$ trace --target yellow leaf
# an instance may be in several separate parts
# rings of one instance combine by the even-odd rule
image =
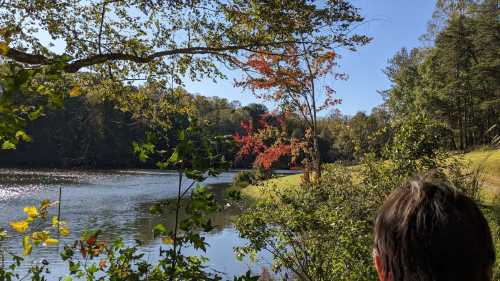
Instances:
[[[34,243],[37,244],[37,243],[46,241],[49,237],[49,233],[46,231],[36,231],[38,232],[33,232],[31,237]]]
[[[81,95],[81,91],[80,93],[81,87],[78,85],[75,86],[70,90],[69,95],[71,97],[77,97]]]
[[[50,206],[51,202],[49,199],[46,199],[42,200],[41,204],[41,208],[48,208]]]
[[[161,239],[163,243],[168,244],[173,244],[173,242],[174,242],[172,238],[168,236],[164,237]]]
[[[53,227],[58,227],[59,223],[57,216],[53,216],[51,220],[51,223]]]
[[[59,230],[59,234],[63,236],[64,237],[68,236],[70,234],[70,230],[65,221],[59,221],[57,217],[55,216],[53,217],[52,218],[51,223],[53,227],[58,229]]]
[[[70,234],[70,230],[69,227],[65,226],[61,226],[59,232],[61,236],[65,237],[69,235]]]
[[[44,246],[56,245],[60,242],[56,239],[53,238],[49,238],[44,241]]]
[[[0,54],[5,55],[7,54],[9,50],[8,43],[6,42],[0,42]]]
[[[7,232],[4,230],[0,228],[0,240],[2,240],[2,239],[7,237]]]
[[[42,218],[46,218],[48,214],[48,208],[49,208],[51,203],[50,200],[46,199],[44,199],[41,203],[39,211]]]
[[[37,218],[39,215],[37,208],[35,206],[31,206],[30,207],[26,207],[22,210],[28,215],[29,218]]]
[[[30,255],[32,250],[32,245],[30,241],[30,237],[28,236],[24,236],[23,239],[23,255],[26,256]]]
[[[12,221],[14,222],[10,222],[10,226],[17,232],[19,233],[23,233],[27,231],[29,227],[29,225],[27,221]]]

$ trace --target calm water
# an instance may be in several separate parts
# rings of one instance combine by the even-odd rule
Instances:
[[[155,217],[149,214],[148,210],[153,203],[176,196],[177,175],[173,173],[144,170],[108,171],[52,171],[0,169],[0,224],[9,231],[10,238],[2,246],[19,254],[20,237],[16,237],[8,227],[8,221],[25,218],[21,208],[30,205],[38,205],[44,199],[57,200],[59,187],[62,187],[62,218],[68,222],[72,232],[71,236],[62,240],[62,244],[73,242],[84,229],[103,229],[102,239],[112,240],[118,236],[131,244],[137,239],[145,243],[141,249],[149,260],[154,261],[158,255],[161,242],[153,238],[151,229],[158,223],[172,224],[173,216]],[[217,229],[206,235],[206,241],[211,245],[206,254],[210,260],[207,266],[219,272],[224,272],[227,279],[231,279],[233,275],[241,274],[250,269],[259,272],[262,265],[268,265],[268,259],[261,257],[256,265],[247,261],[237,262],[232,249],[244,243],[231,223],[231,219],[239,211],[229,208],[213,216]],[[57,247],[46,248],[35,247],[32,254],[26,261],[35,262],[45,258],[50,262],[51,280],[57,280],[56,276],[63,276],[66,272],[66,268],[60,261]],[[224,173],[218,177],[207,179],[203,184],[231,182],[234,173]],[[185,249],[185,253],[198,254],[193,249]],[[57,210],[53,208],[52,214],[56,214]]]

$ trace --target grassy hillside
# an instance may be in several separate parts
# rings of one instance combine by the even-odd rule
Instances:
[[[482,169],[484,172],[484,183],[485,191],[489,192],[495,195],[500,193],[500,150],[492,151],[494,150],[477,150],[464,155],[464,158],[472,162],[473,167]]]
[[[481,168],[484,172],[484,181],[485,191],[492,195],[500,194],[500,150],[477,150],[465,154],[463,156],[465,160],[471,161],[472,167],[477,168]],[[276,178],[265,181],[257,185],[251,185],[243,189],[241,193],[251,199],[257,200],[263,197],[262,188],[282,191],[290,188],[294,188],[299,185],[302,174],[295,174]]]

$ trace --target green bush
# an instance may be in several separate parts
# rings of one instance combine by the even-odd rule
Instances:
[[[350,168],[333,165],[326,166],[320,185],[310,186],[303,185],[296,189],[287,189],[286,193],[280,193],[279,190],[269,191],[268,196],[237,219],[236,226],[242,237],[250,242],[236,251],[240,255],[254,255],[259,251],[268,251],[273,257],[273,270],[279,274],[290,275],[299,280],[378,280],[372,265],[372,224],[377,211],[389,193],[408,178],[404,175],[398,174],[396,165],[367,157],[354,178]],[[489,220],[497,247],[500,248],[499,213],[494,207],[484,205],[478,194],[479,177],[461,161],[453,160],[445,162],[440,162],[433,176],[448,181],[461,191],[477,200]],[[496,269],[500,269],[497,261]]]
[[[272,170],[265,170],[261,168],[257,168],[253,170],[253,172],[255,176],[255,180],[258,181],[266,180],[272,178],[273,176],[274,175]]]
[[[252,171],[239,171],[235,176],[233,180],[233,186],[241,188],[243,188],[249,185],[254,183],[256,179],[255,173]]]
[[[376,192],[368,188],[360,189],[353,181],[347,168],[339,166],[333,166],[326,169],[322,178],[321,185],[312,187],[306,186],[283,193],[275,192],[237,219],[236,226],[242,237],[248,239],[248,244],[236,250],[239,255],[252,255],[259,251],[269,251],[273,256],[273,270],[283,275],[290,275],[301,280],[377,280],[371,265],[371,253],[372,249],[371,220],[373,212],[378,206],[377,202],[367,199],[372,197]]]

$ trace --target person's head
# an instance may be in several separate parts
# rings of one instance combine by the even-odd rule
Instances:
[[[426,179],[420,179],[409,182],[395,190],[387,199],[381,208],[375,221],[374,262],[381,281],[490,281],[495,260],[495,252],[490,230],[486,220],[474,201],[445,183]]]

